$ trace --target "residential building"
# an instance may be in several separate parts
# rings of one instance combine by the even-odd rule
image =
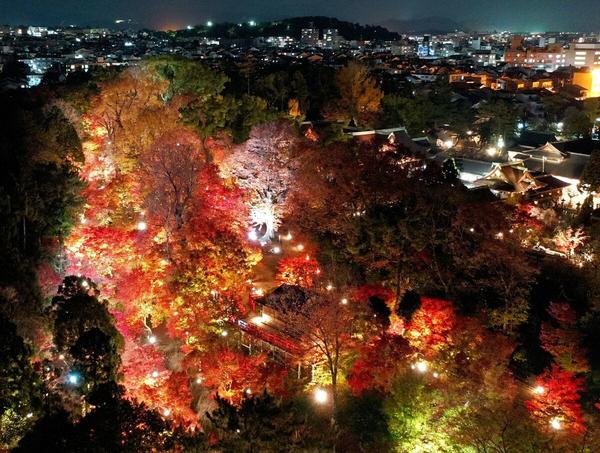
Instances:
[[[320,37],[319,29],[315,28],[306,28],[301,30],[301,44],[312,47],[316,47],[319,42],[319,35]]]
[[[577,68],[581,68],[586,67],[591,69],[595,67],[600,68],[600,42],[573,42],[567,52],[567,56],[566,61],[567,65],[575,66]]]

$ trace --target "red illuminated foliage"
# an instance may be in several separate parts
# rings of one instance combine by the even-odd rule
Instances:
[[[525,405],[534,418],[538,420],[543,427],[549,430],[553,428],[551,424],[554,419],[560,423],[560,427],[575,433],[582,433],[585,429],[584,419],[580,403],[580,393],[583,389],[583,378],[575,377],[574,373],[562,369],[557,365],[552,365],[552,368],[537,378],[535,382],[535,388],[541,390],[531,399],[526,401]]]
[[[357,395],[368,389],[377,389],[385,392],[390,390],[394,379],[401,370],[407,369],[409,358],[414,355],[414,351],[405,338],[394,335],[386,335],[361,348],[360,357],[355,361],[349,374],[348,383],[353,393]]]
[[[456,314],[451,302],[439,299],[429,298],[421,298],[421,306],[413,315],[410,322],[406,326],[405,336],[411,344],[427,357],[432,355],[441,347],[450,341],[450,336],[456,322]]]
[[[280,283],[284,283],[288,284],[301,286],[307,288],[313,287],[321,274],[321,270],[318,262],[307,255],[303,256],[287,257],[280,260],[278,266],[278,271],[275,279]]]
[[[202,385],[210,390],[213,397],[217,394],[235,404],[239,404],[245,395],[261,392],[265,389],[271,393],[282,394],[284,387],[284,378],[287,373],[283,368],[269,361],[266,355],[248,355],[228,348],[224,347],[206,352],[193,359],[194,367],[198,369],[198,375]]]
[[[586,372],[589,368],[584,349],[582,349],[580,335],[577,328],[577,320],[575,312],[568,303],[562,302],[552,302],[548,310],[549,313],[552,318],[552,322],[544,322],[541,329],[540,338],[543,348],[551,354],[556,362],[564,369],[575,373]]]

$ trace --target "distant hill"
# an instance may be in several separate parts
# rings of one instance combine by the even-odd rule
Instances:
[[[427,17],[423,18],[413,19],[408,20],[392,19],[387,20],[381,23],[382,26],[393,32],[402,33],[440,33],[451,32],[458,30],[464,29],[464,25],[447,18],[441,17]]]
[[[396,40],[400,38],[399,33],[392,32],[379,25],[363,25],[321,16],[307,16],[290,18],[267,22],[259,22],[252,26],[247,23],[238,24],[234,23],[216,23],[210,27],[200,25],[191,30],[181,30],[177,33],[188,35],[200,35],[210,37],[245,38],[250,38],[260,36],[289,36],[299,39],[301,35],[301,29],[313,26],[318,29],[333,28],[338,29],[339,34],[347,40]]]

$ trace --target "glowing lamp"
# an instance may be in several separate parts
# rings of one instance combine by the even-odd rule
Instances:
[[[26,418],[31,418],[33,417],[33,413],[29,412],[31,413],[26,414]]]
[[[296,248],[297,248],[298,251],[303,251],[304,249],[304,245],[302,244],[298,244]]]
[[[562,425],[560,419],[557,417],[555,417],[550,420],[550,425],[552,429],[556,430],[560,430],[562,427]]]
[[[497,148],[495,147],[489,147],[488,149],[487,147],[486,153],[490,156],[492,156],[496,155],[497,151]]]
[[[452,140],[450,139],[443,141],[443,144],[446,149],[451,149],[454,144]]]
[[[223,337],[227,337],[228,336],[228,332],[225,330],[224,329],[221,333],[222,338]]]
[[[150,335],[148,338],[148,342],[151,344],[155,344],[157,341],[157,337],[154,335]]]
[[[245,392],[247,395],[251,395],[252,394],[252,390],[249,388],[248,389],[247,388]]]
[[[159,376],[159,372],[155,370],[151,373],[151,375],[153,378],[157,378]]]
[[[325,390],[321,389],[317,389],[314,393],[314,397],[316,402],[319,404],[323,404],[327,402],[328,400],[328,394]]]
[[[166,408],[163,410],[163,414],[165,417],[169,417],[171,414],[171,410],[168,408]]]
[[[329,291],[331,291],[333,289],[333,285],[330,283],[326,286],[326,290]]]
[[[543,386],[539,385],[537,385],[533,390],[534,393],[538,395],[543,395],[545,392],[545,388]]]
[[[206,27],[211,27],[213,26],[213,22],[209,20],[210,21],[207,21],[206,25],[208,26]]]
[[[145,231],[147,228],[147,223],[144,221],[142,220],[137,223],[136,227],[138,231]]]
[[[273,247],[272,251],[274,254],[278,254],[281,253],[281,248],[278,246],[274,246],[276,247]]]
[[[343,298],[342,300],[341,298],[341,304],[346,305],[348,304],[348,300],[347,298]]]
[[[425,373],[427,371],[428,367],[428,366],[427,362],[423,361],[420,361],[415,364],[415,369],[421,373]]]
[[[72,385],[76,385],[79,383],[80,377],[77,373],[72,372],[67,375],[67,382]]]

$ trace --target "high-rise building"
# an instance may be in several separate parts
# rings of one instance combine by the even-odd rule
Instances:
[[[587,67],[591,69],[595,67],[600,69],[600,42],[573,42],[567,52],[567,64],[578,68]]]
[[[315,28],[306,28],[301,30],[301,42],[303,45],[310,46],[314,47],[318,45],[319,41],[319,29]]]

